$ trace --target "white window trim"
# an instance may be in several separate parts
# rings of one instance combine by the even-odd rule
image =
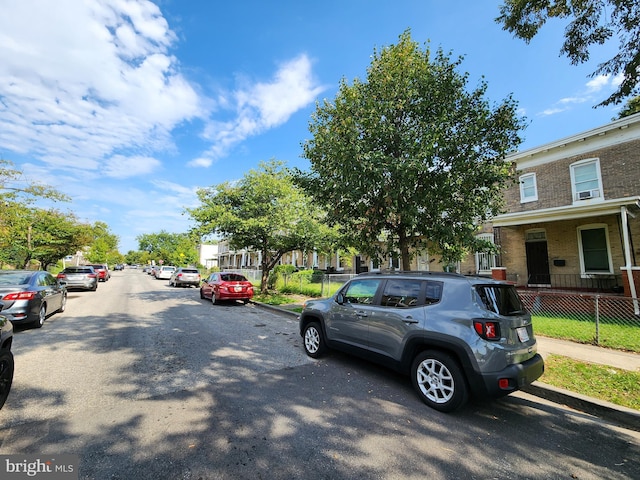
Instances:
[[[571,184],[573,204],[581,204],[587,202],[600,202],[604,201],[604,196],[601,171],[599,158],[590,158],[571,163],[570,168]],[[597,196],[580,200],[578,196],[579,193],[576,188],[576,182],[574,168],[589,163],[594,163],[596,166],[598,185],[597,192]]]
[[[535,171],[530,173],[524,174],[519,177],[520,195],[520,199],[521,203],[525,203],[535,201],[539,200],[538,199],[537,180]],[[533,181],[534,195],[530,197],[525,197],[524,184],[524,179],[527,179],[532,177]]]
[[[580,271],[583,278],[600,275],[610,275],[614,273],[609,236],[609,229],[607,224],[598,223],[600,224],[594,224],[582,225],[577,228],[578,246],[578,250],[580,262]],[[586,271],[585,267],[581,232],[584,230],[592,230],[595,229],[604,229],[605,233],[606,244],[608,259],[609,271]]]

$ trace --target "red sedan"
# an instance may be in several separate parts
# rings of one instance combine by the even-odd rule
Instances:
[[[224,300],[241,300],[245,304],[249,302],[254,293],[252,284],[242,275],[234,273],[222,272],[215,272],[210,275],[201,286],[200,291],[200,297],[203,299],[210,299],[214,304]]]

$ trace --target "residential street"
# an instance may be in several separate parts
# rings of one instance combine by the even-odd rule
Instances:
[[[17,329],[13,348],[16,364],[13,388],[0,415],[0,454],[80,455],[80,479],[419,479],[640,479],[640,434],[522,392],[496,402],[472,403],[458,414],[442,414],[423,405],[413,391],[408,378],[336,352],[316,362],[305,355],[295,319],[254,305],[231,304],[215,305],[200,299],[196,288],[173,288],[137,270],[118,271],[95,292],[70,292],[66,312],[50,317],[41,329]]]

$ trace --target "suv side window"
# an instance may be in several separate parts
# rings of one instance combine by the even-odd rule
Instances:
[[[376,293],[381,282],[379,279],[361,279],[357,280],[353,280],[343,292],[344,299],[347,303],[356,304],[373,304]]]
[[[425,305],[431,305],[437,303],[441,300],[442,296],[443,286],[442,282],[428,281],[424,283],[426,283],[425,301]]]
[[[398,308],[406,308],[418,305],[419,301],[422,281],[418,279],[414,280],[396,279],[391,279],[386,282],[382,295],[381,304],[383,306]]]

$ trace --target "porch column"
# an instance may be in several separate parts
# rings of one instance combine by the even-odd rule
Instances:
[[[626,265],[622,270],[626,270],[629,289],[633,302],[635,315],[640,315],[640,308],[638,302],[638,295],[635,284],[634,273],[632,268],[631,249],[628,226],[628,216],[630,215],[626,207],[622,205],[621,209],[621,213],[623,237]]]

